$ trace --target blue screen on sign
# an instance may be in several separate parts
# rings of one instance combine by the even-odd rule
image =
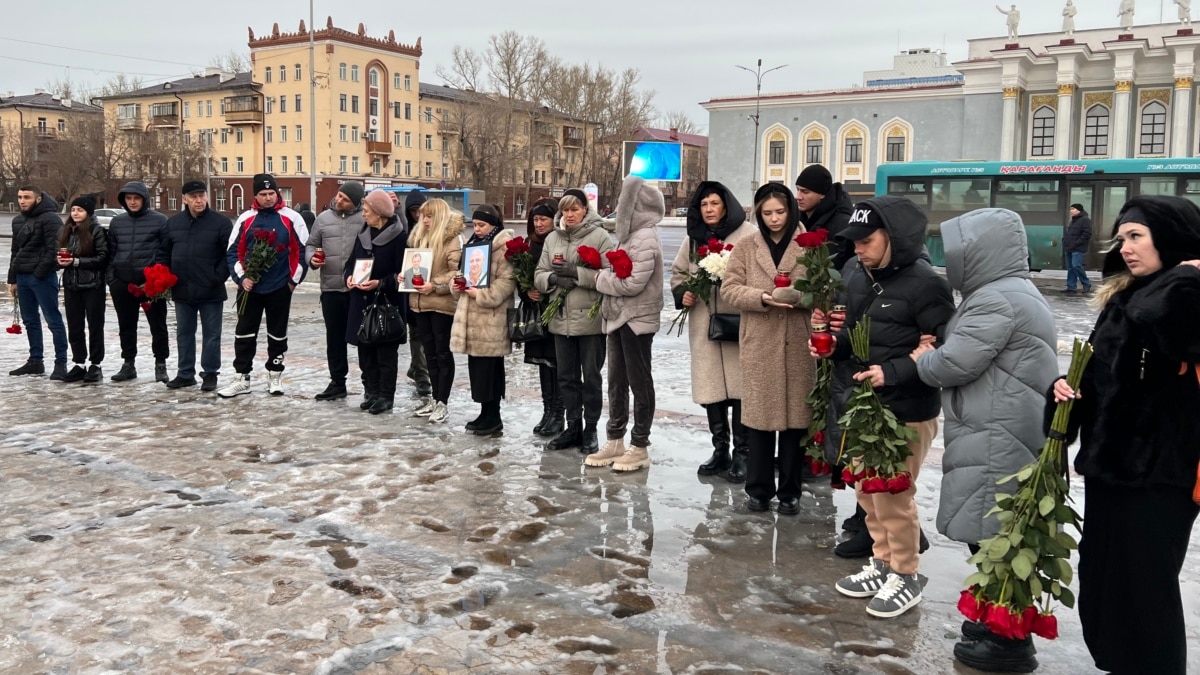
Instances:
[[[672,142],[626,142],[624,146],[626,174],[640,177],[646,180],[663,181],[680,181],[682,172],[682,144]]]

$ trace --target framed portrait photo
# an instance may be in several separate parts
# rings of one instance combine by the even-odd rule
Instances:
[[[353,284],[360,285],[370,280],[373,267],[373,258],[364,258],[356,260],[351,276]]]
[[[462,267],[461,272],[465,279],[467,288],[489,288],[491,280],[490,272],[491,252],[491,241],[464,246],[462,258]]]
[[[405,250],[400,282],[398,290],[402,292],[416,292],[417,286],[432,282],[431,274],[432,256],[432,249],[409,248]]]

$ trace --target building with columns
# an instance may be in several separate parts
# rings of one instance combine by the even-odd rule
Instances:
[[[703,104],[710,114],[709,176],[726,184],[748,200],[756,185],[766,180],[791,183],[802,168],[821,162],[853,193],[871,193],[875,170],[882,164],[919,160],[1055,160],[1115,158],[1193,157],[1200,154],[1200,113],[1194,100],[1196,62],[1200,37],[1178,24],[1156,24],[1123,29],[1113,28],[1020,36],[1014,45],[1004,36],[968,40],[967,58],[947,66],[944,55],[928,50],[909,50],[896,57],[893,71],[865,73],[863,87],[842,90],[720,97]],[[754,154],[756,105],[759,111],[757,153]]]

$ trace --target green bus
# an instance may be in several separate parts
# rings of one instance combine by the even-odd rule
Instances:
[[[1027,228],[1031,269],[1065,269],[1061,243],[1071,204],[1082,204],[1095,224],[1091,248],[1085,263],[1091,269],[1099,268],[1103,250],[1119,209],[1132,195],[1180,195],[1200,205],[1200,158],[1045,161],[983,162],[974,161],[889,163],[878,167],[876,175],[876,195],[901,195],[914,201],[929,215],[928,250],[934,265],[945,265],[939,224],[962,214],[983,207],[1006,208],[1019,214]]]

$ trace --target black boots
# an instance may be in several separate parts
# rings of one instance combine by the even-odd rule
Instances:
[[[503,430],[503,423],[500,414],[500,400],[487,402],[482,404],[482,411],[480,416],[468,427],[476,436],[488,436]]]
[[[544,437],[554,437],[563,432],[564,424],[564,408],[558,384],[556,369],[539,365],[539,373],[540,387],[544,408],[544,413],[540,421],[533,429],[533,434]]]
[[[705,405],[714,451],[710,458],[698,468],[697,473],[704,476],[717,475],[729,468],[731,461],[729,449],[731,438],[728,416],[728,406],[722,402]]]
[[[167,367],[165,361],[156,361],[155,366],[155,380],[159,382],[168,383],[170,379],[167,373]]]
[[[588,422],[585,427],[582,434],[582,441],[579,449],[579,453],[585,455],[590,455],[599,451],[599,447],[597,429],[597,423],[593,422]]]
[[[9,372],[10,376],[41,375],[45,374],[44,362],[40,359],[28,359],[25,364],[20,367]]]
[[[566,429],[545,445],[545,450],[550,451],[562,450],[580,446],[583,442],[583,428],[581,420],[569,420]]]
[[[1003,638],[992,633],[979,624],[980,631],[985,634],[972,640],[965,633],[962,641],[954,646],[954,656],[962,664],[984,672],[997,672],[1030,673],[1035,671],[1039,665],[1035,657],[1036,650],[1033,645],[1031,636],[1020,640],[1014,640]]]
[[[113,382],[120,382],[132,380],[137,378],[137,373],[133,360],[126,360],[117,373],[110,378]]]
[[[371,405],[367,410],[370,414],[375,415],[381,414],[392,409],[394,404],[392,399],[388,398],[374,398]]]
[[[747,478],[749,449],[748,447],[745,448],[735,448],[732,454],[731,462],[728,470],[725,475],[726,479],[730,482],[740,484],[745,482]]]
[[[557,400],[551,402],[545,416],[543,418],[543,423],[539,432],[536,427],[534,431],[537,435],[544,437],[552,437],[556,436],[562,432],[564,428],[564,412],[561,400]]]
[[[86,376],[86,371],[81,364],[76,364],[68,371],[62,379],[63,382],[70,383],[81,382]]]
[[[331,381],[325,390],[314,396],[315,400],[320,401],[328,401],[344,399],[348,393],[344,382]]]
[[[65,362],[55,362],[52,373],[49,378],[51,380],[60,381],[64,381],[67,373]]]
[[[732,417],[731,421],[733,449],[730,467],[724,476],[730,483],[743,484],[747,479],[749,448],[749,431],[741,422],[741,400],[731,400]]]

